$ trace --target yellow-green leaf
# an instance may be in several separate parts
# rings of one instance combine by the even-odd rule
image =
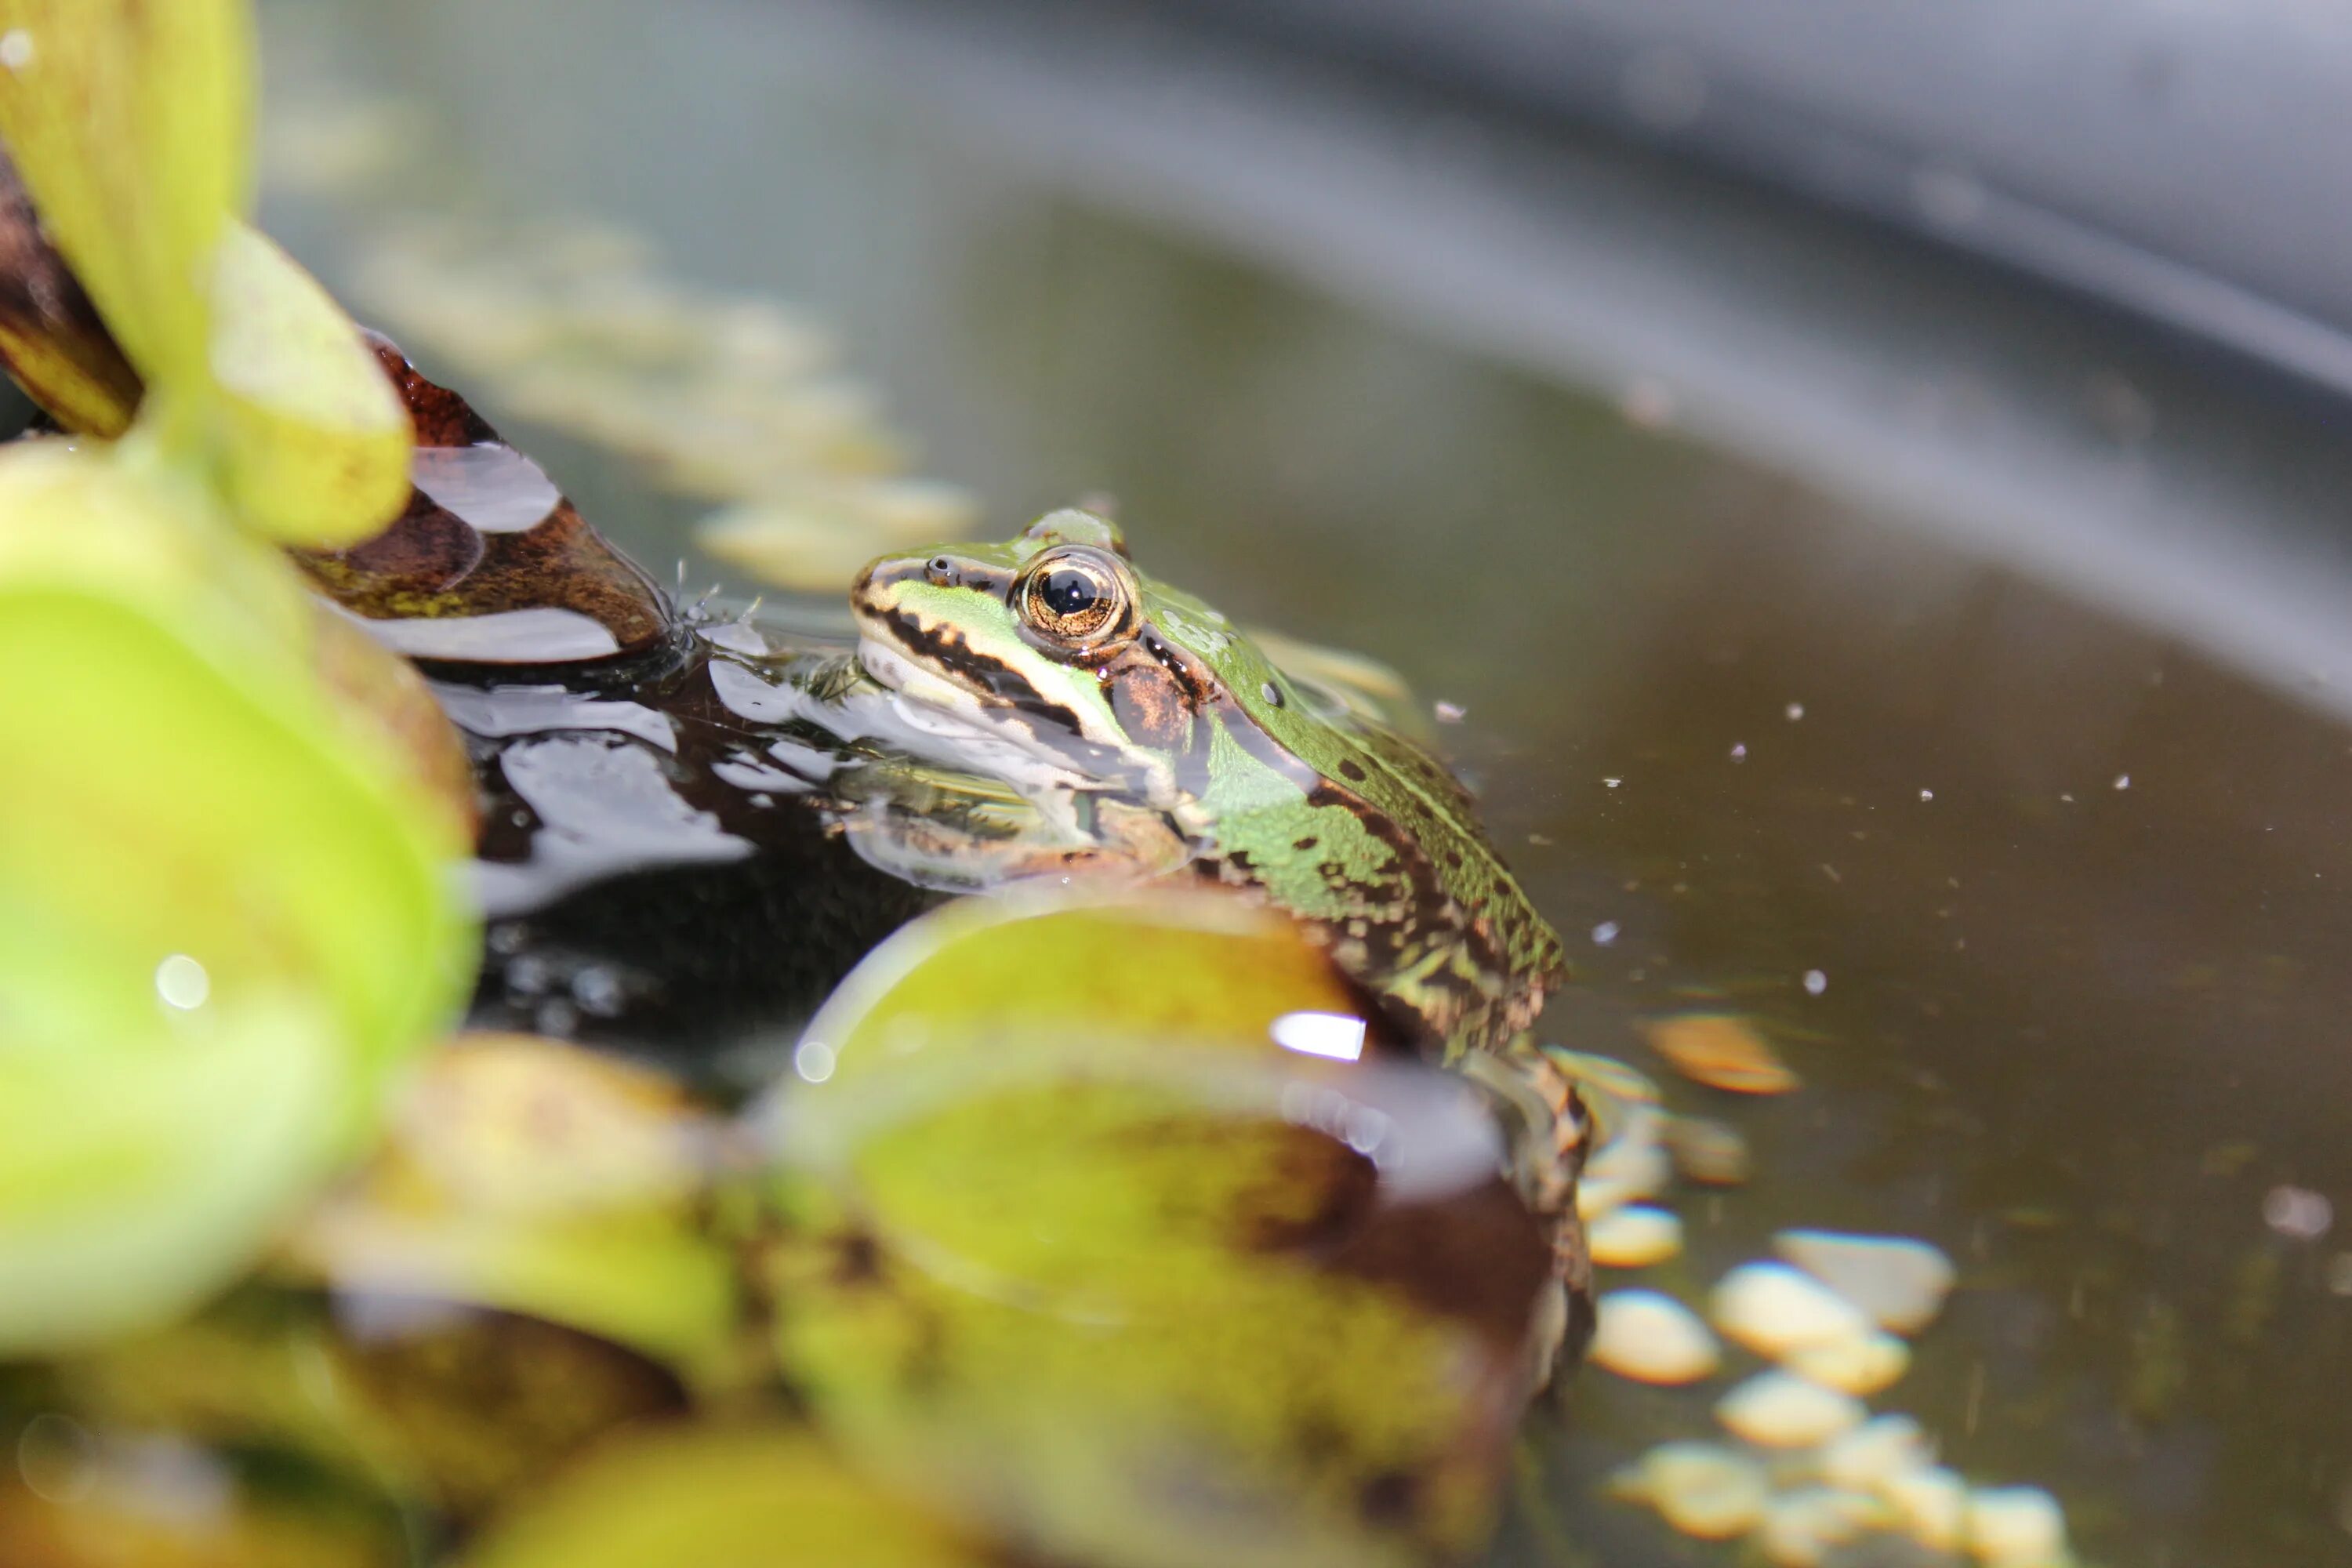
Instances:
[[[336,549],[373,536],[401,510],[409,494],[410,421],[404,406],[348,318],[321,287],[268,238],[240,222],[226,228],[216,257],[210,366],[220,397],[218,418],[224,480],[231,505],[244,523],[285,543]]]
[[[951,1531],[908,1503],[848,1470],[804,1430],[724,1429],[655,1431],[618,1444],[582,1463],[496,1526],[462,1560],[462,1568],[650,1568],[660,1563],[704,1568],[986,1568],[1005,1560]]]
[[[350,1064],[319,1045],[328,1021],[296,1000],[258,997],[207,1005],[205,1017],[170,1018],[147,966],[92,961],[83,943],[24,942],[41,912],[0,906],[0,967],[17,1023],[0,1042],[0,1358],[78,1346],[174,1316],[230,1279],[307,1192],[324,1166],[347,1096]],[[36,978],[85,992],[102,984],[144,1000],[148,1017],[89,1018],[85,996],[26,994]],[[37,1012],[47,1026],[34,1040],[24,1016]]]
[[[1223,898],[1113,901],[1045,898],[975,900],[924,917],[871,955],[812,1025],[768,1128],[783,1164],[787,1232],[768,1254],[779,1360],[828,1435],[873,1475],[1054,1557],[1111,1568],[1407,1564],[1458,1559],[1481,1540],[1492,1516],[1502,1455],[1530,1384],[1528,1351],[1549,1256],[1532,1220],[1496,1173],[1500,1149],[1488,1111],[1462,1083],[1412,1065],[1323,1060],[1276,1043],[1341,1040],[1354,1005],[1322,957],[1286,923]]]
[[[739,1307],[732,1258],[702,1227],[696,1207],[717,1130],[669,1082],[559,1041],[520,1036],[467,1035],[426,1062],[398,1100],[389,1138],[364,1175],[302,1222],[289,1250],[298,1268],[340,1290],[499,1309],[585,1331],[664,1362],[690,1378],[716,1376],[729,1368]]]
[[[0,1279],[49,1281],[48,1289],[0,1289],[0,1344],[15,1350],[132,1318],[166,1316],[250,1258],[265,1230],[372,1119],[386,1072],[448,1019],[462,997],[474,952],[472,924],[450,885],[459,845],[448,816],[424,803],[412,774],[328,711],[306,668],[310,605],[284,561],[222,524],[200,487],[127,461],[45,442],[0,459],[0,731],[15,737],[0,788],[0,1104],[52,1110],[19,1168],[0,1169]],[[42,1250],[69,1219],[114,1261],[110,1271],[66,1268]],[[114,1103],[122,1124],[65,1109]],[[126,1164],[119,1152],[149,1148],[152,1163]]]
[[[194,388],[203,381],[208,322],[204,287],[223,227],[248,199],[251,124],[251,21],[244,0],[0,0],[0,128],[47,228],[131,359],[152,384]]]

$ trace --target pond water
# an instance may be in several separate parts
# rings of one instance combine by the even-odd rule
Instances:
[[[1701,1286],[1791,1224],[1920,1236],[1960,1262],[1960,1289],[1883,1406],[1915,1413],[1971,1479],[2051,1487],[2088,1560],[2131,1568],[2230,1562],[2352,1563],[2352,1223],[2321,1223],[2352,1205],[2352,736],[2321,701],[2223,667],[2187,638],[2094,605],[1890,510],[1874,479],[1761,462],[1680,426],[1675,400],[1654,386],[1543,375],[1213,235],[1199,222],[1097,202],[948,106],[893,90],[889,50],[845,46],[842,8],[476,0],[389,8],[310,2],[268,12],[279,169],[268,221],[340,288],[404,214],[457,212],[502,225],[589,216],[652,236],[686,284],[779,295],[830,326],[936,476],[971,488],[993,533],[1081,493],[1113,490],[1144,563],[1254,623],[1377,656],[1461,716],[1438,729],[1532,895],[1569,940],[1579,982],[1547,1014],[1546,1033],[1649,1067],[1637,1020],[1699,1002],[1751,1012],[1805,1080],[1801,1094],[1734,1105],[1678,1085],[1676,1103],[1732,1120],[1755,1147],[1753,1182],[1682,1204],[1692,1248],[1666,1282]],[[1512,1563],[1729,1563],[1601,1493],[1607,1472],[1654,1440],[1701,1433],[1710,1393],[1651,1391],[1587,1370],[1559,1426],[1534,1424],[1528,1501],[1500,1550]],[[626,462],[501,408],[495,387],[467,388],[597,522],[650,563],[685,556],[698,506],[652,489]],[[1874,252],[1893,294],[1948,262]]]

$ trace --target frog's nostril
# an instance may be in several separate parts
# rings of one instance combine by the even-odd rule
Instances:
[[[927,573],[929,579],[936,586],[953,586],[957,579],[952,562],[947,556],[942,555],[931,558],[927,566]]]

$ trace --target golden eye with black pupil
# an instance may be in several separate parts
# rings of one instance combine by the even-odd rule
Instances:
[[[1111,564],[1090,554],[1074,552],[1040,560],[1024,579],[1018,594],[1020,614],[1030,628],[1057,642],[1084,645],[1118,627],[1127,607],[1127,589],[1121,574]]]

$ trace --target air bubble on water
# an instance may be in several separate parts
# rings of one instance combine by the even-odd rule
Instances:
[[[1803,988],[1810,994],[1818,996],[1825,992],[1828,982],[1824,972],[1818,969],[1806,971],[1802,978]]]
[[[35,44],[31,32],[19,26],[0,35],[0,64],[12,72],[21,71],[31,64],[36,55]]]
[[[521,922],[509,921],[497,922],[490,926],[485,937],[486,946],[493,952],[502,956],[511,956],[521,952],[528,942],[528,930]]]
[[[1934,798],[1933,789],[1922,788],[1919,793],[1919,797],[1922,802],[1931,802]]]
[[[2131,781],[2128,773],[2117,775],[2114,782],[2113,787],[2119,792],[2129,788]]]
[[[793,1052],[793,1064],[795,1074],[808,1083],[823,1083],[834,1075],[837,1055],[828,1044],[810,1038],[802,1042]]]
[[[1784,711],[1787,719],[1791,722],[1800,721],[1804,717],[1805,708],[1801,702],[1791,701],[1786,705]]]
[[[43,1412],[33,1416],[21,1430],[16,1446],[16,1468],[26,1489],[44,1500],[58,1504],[75,1504],[87,1497],[97,1479],[97,1445],[89,1432],[71,1418],[56,1412]]]
[[[1466,716],[1466,709],[1460,705],[1449,701],[1440,700],[1433,704],[1434,716],[1439,722],[1451,724],[1462,722]]]
[[[2324,1194],[2305,1188],[2284,1184],[2273,1188],[2263,1200],[2262,1214],[2265,1224],[2274,1232],[2294,1240],[2311,1241],[2326,1234],[2333,1226],[2333,1205]]]
[[[1601,782],[1608,788],[1613,790],[1619,787],[1622,781],[1616,777],[1604,777]]]
[[[530,996],[539,994],[549,989],[554,978],[552,967],[544,956],[525,953],[514,958],[505,968],[503,978],[505,987],[511,996]]]
[[[561,998],[551,998],[539,1005],[534,1015],[534,1026],[539,1034],[554,1038],[569,1038],[576,1030],[580,1022],[580,1010],[568,1001]]]
[[[1748,750],[1744,743],[1735,743],[1731,748],[1729,752],[1730,760],[1736,763],[1746,760]]]
[[[592,965],[583,969],[572,977],[570,986],[572,996],[581,1008],[591,1015],[606,1017],[615,1016],[622,1009],[625,1000],[625,988],[618,975],[611,969],[599,965]]]
[[[1591,928],[1591,939],[1596,945],[1606,946],[1614,942],[1621,931],[1618,922],[1610,921],[1601,922]]]
[[[203,1005],[209,996],[209,975],[203,964],[190,955],[176,953],[165,957],[156,967],[152,983],[163,1003],[176,1009],[192,1010]]]

